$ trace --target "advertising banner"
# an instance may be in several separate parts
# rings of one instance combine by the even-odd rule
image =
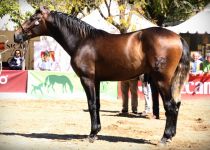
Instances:
[[[3,70],[2,72],[1,70],[0,79],[0,92],[22,92],[26,93],[27,77],[27,71],[21,70]]]
[[[86,100],[86,95],[80,82],[80,80],[74,72],[69,72],[49,71],[29,71],[28,74],[28,83],[27,87],[28,87],[27,93],[34,97],[39,98],[47,98],[54,99],[52,98],[66,99],[85,98]],[[101,82],[100,86],[101,94],[100,92],[101,99],[117,99],[117,82]]]
[[[208,99],[208,97],[210,101],[210,75],[209,74],[205,74],[201,75],[194,75],[196,76],[190,75],[188,80],[183,87],[181,94],[182,94],[182,98],[185,99],[185,98],[188,99]],[[144,100],[144,96],[142,92],[142,85],[140,81],[138,83],[138,93],[139,99]],[[118,88],[118,96],[120,99],[122,95],[120,88],[120,83],[119,81]]]
[[[210,74],[206,74],[202,75],[190,75],[189,77],[189,81],[187,83],[186,82],[182,91],[182,96],[189,98],[200,98],[200,99],[209,97],[209,101],[210,99]]]
[[[55,71],[68,71],[72,69],[70,63],[70,57],[67,53],[53,38],[49,37],[42,36],[41,38],[40,36],[40,41],[38,41],[34,42],[34,70],[38,70]]]

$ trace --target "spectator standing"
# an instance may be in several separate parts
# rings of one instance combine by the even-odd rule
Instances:
[[[145,110],[141,113],[141,117],[142,116],[144,117],[149,116],[150,118],[159,119],[159,93],[157,89],[152,81],[151,77],[147,74],[145,74],[140,77],[140,80],[142,80],[142,86],[145,102]]]
[[[138,100],[138,78],[134,78],[136,79],[133,79],[125,81],[121,81],[121,85],[122,97],[122,113],[128,113],[128,109],[129,97],[129,90],[130,88],[131,98],[131,108],[133,113],[136,114],[137,114]]]
[[[10,69],[13,70],[22,70],[22,63],[24,59],[23,58],[21,54],[21,51],[19,50],[15,50],[15,52],[13,58],[8,62],[9,66]]]

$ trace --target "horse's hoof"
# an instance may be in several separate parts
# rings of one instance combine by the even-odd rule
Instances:
[[[90,143],[92,143],[99,138],[98,137],[97,135],[93,136],[89,135],[88,138]]]
[[[167,145],[167,143],[171,143],[172,141],[172,139],[162,138],[158,145],[163,146]]]

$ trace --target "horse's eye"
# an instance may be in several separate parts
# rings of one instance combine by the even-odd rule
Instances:
[[[35,25],[39,25],[39,21],[37,19],[35,22]]]

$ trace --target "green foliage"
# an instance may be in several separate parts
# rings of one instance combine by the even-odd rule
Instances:
[[[15,15],[19,14],[19,13],[18,9],[19,11],[19,6],[16,0],[8,0],[10,1],[6,0],[0,0],[0,17],[2,17],[6,14],[15,14]]]
[[[185,20],[195,13],[197,11],[199,11],[204,8],[203,7],[209,3],[209,0],[145,0],[146,2],[146,7],[143,9],[146,17],[152,20],[155,20],[158,25],[161,26],[163,25],[161,24],[168,22],[172,22],[176,21]]]
[[[146,18],[156,23],[161,26],[165,23],[170,22],[185,20],[190,16],[196,12],[201,10],[210,0],[116,0],[119,6],[119,10],[120,12],[119,16],[113,16],[111,13],[111,5],[114,0],[27,0],[28,3],[32,5],[36,9],[42,6],[47,6],[49,9],[59,11],[70,14],[74,15],[78,15],[78,13],[82,13],[85,17],[92,9],[98,9],[102,17],[107,20],[115,26],[122,32],[126,32],[130,24],[131,15],[135,13],[136,14],[140,14],[146,16]],[[25,15],[20,14],[19,9],[19,5],[17,0],[0,0],[0,17],[4,16],[5,14],[9,14],[15,22],[20,22],[30,15],[30,13],[26,13]],[[99,4],[105,3],[106,8],[108,16],[105,16],[100,9]],[[115,21],[114,17],[119,17],[119,22]],[[129,13],[125,11],[129,7],[130,11]]]
[[[1,19],[4,15],[8,14],[12,16],[18,17],[19,15],[19,5],[16,0],[8,0],[10,1],[6,0],[0,0],[0,15]]]
[[[51,10],[61,11],[62,12],[74,15],[77,15],[78,13],[82,13],[84,9],[88,7],[91,3],[87,3],[90,1],[88,0],[35,0],[37,1],[32,0],[28,0],[29,3],[36,9],[40,7],[41,6],[46,6]]]

